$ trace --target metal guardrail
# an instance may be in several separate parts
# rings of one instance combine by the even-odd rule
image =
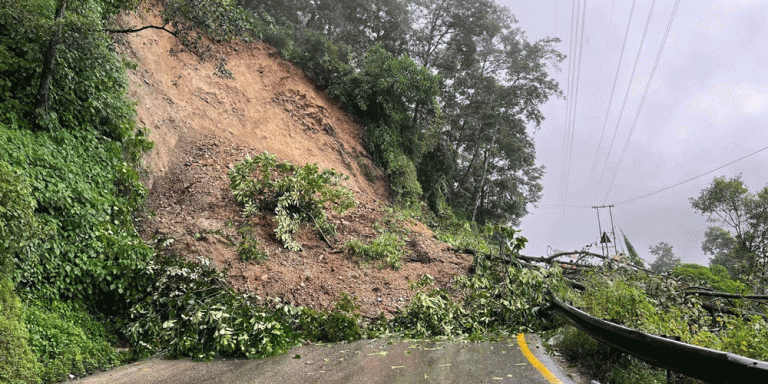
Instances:
[[[595,339],[656,366],[663,368],[714,384],[725,383],[768,383],[768,363],[734,354],[701,347],[645,333],[596,318],[552,297],[552,308],[569,322]]]

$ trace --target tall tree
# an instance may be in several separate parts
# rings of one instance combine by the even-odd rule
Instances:
[[[740,252],[736,240],[730,232],[722,228],[715,226],[710,226],[705,233],[705,240],[702,244],[702,250],[705,254],[713,256],[709,262],[710,266],[718,265],[724,267],[732,278],[738,278],[748,273],[748,261],[744,254]]]
[[[652,264],[651,262],[651,269],[656,272],[663,272],[671,270],[678,265],[681,264],[681,259],[674,254],[672,246],[665,242],[660,242],[659,244],[649,247],[649,252],[657,257]]]
[[[713,262],[727,268],[732,275],[756,287],[760,292],[765,292],[768,281],[768,186],[754,194],[749,192],[739,175],[728,179],[721,177],[715,178],[709,187],[702,190],[698,198],[690,198],[693,208],[707,216],[707,220],[725,227],[710,227],[707,232],[707,238],[702,246],[705,252],[714,256]]]
[[[486,17],[485,29],[462,35],[461,46],[465,49],[453,49],[459,42],[450,43],[444,50],[438,50],[434,59],[436,69],[446,80],[447,85],[442,95],[444,114],[449,125],[446,135],[457,151],[456,167],[449,190],[452,204],[466,213],[468,217],[483,223],[488,220],[515,223],[527,212],[526,205],[540,200],[542,188],[539,182],[545,168],[535,165],[535,147],[527,129],[537,129],[544,119],[538,107],[552,96],[560,94],[557,83],[547,75],[547,63],[556,63],[564,58],[550,46],[555,40],[545,39],[531,44],[519,28],[513,28],[516,21],[508,10],[494,5],[491,14]]]
[[[624,240],[625,245],[627,249],[629,260],[635,265],[642,268],[644,264],[642,259],[639,255],[636,250],[622,230],[621,232]]]
[[[406,143],[418,144],[418,150],[403,151],[416,168],[424,194],[431,208],[449,205],[461,212],[468,218],[481,222],[494,221],[516,224],[527,211],[527,205],[541,199],[543,167],[535,165],[535,148],[529,132],[538,129],[544,117],[539,107],[551,97],[562,95],[558,83],[551,79],[547,71],[556,67],[565,57],[552,47],[559,39],[547,38],[531,43],[516,25],[517,21],[507,8],[499,6],[493,0],[290,0],[295,6],[293,16],[282,15],[292,7],[275,4],[273,0],[239,0],[253,10],[277,14],[298,29],[304,28],[327,35],[343,52],[349,47],[355,58],[343,62],[362,72],[369,63],[368,49],[376,45],[398,58],[402,53],[441,78],[439,109],[430,100],[410,97],[408,106],[410,122],[399,120],[398,125],[414,125],[405,131],[420,133],[420,139],[404,138]],[[325,41],[304,37],[312,35],[305,32],[295,32],[296,47],[323,48],[301,58],[323,57],[321,67],[328,68],[335,62]],[[366,110],[359,118],[370,121],[369,113],[388,103],[385,99],[358,99],[347,108]],[[388,124],[369,122],[369,145],[377,148],[376,138],[379,133],[394,128]],[[348,84],[348,75],[318,77]],[[401,78],[401,74],[383,71],[380,78]],[[382,158],[383,152],[373,154]],[[318,72],[310,65],[310,72]]]

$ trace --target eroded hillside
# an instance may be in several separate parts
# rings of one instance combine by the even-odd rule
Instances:
[[[238,289],[281,299],[289,303],[325,309],[344,292],[359,297],[362,315],[375,316],[380,312],[391,313],[407,304],[410,294],[408,283],[427,273],[433,276],[438,284],[447,284],[454,275],[466,272],[471,258],[453,252],[420,223],[404,223],[408,233],[407,251],[402,268],[396,271],[362,263],[360,259],[343,251],[343,244],[354,237],[367,242],[376,236],[374,224],[393,221],[393,215],[385,211],[390,202],[384,176],[372,163],[363,146],[364,130],[299,69],[285,60],[271,47],[258,43],[201,47],[203,55],[191,53],[180,45],[174,36],[160,30],[147,30],[126,36],[121,49],[138,64],[137,70],[129,71],[132,97],[137,101],[138,123],[150,129],[155,146],[145,159],[148,170],[146,184],[149,189],[148,206],[154,213],[140,226],[145,240],[164,239],[170,245],[168,250],[192,259],[209,258],[220,268],[225,268],[233,285]],[[333,168],[350,177],[343,184],[354,192],[357,206],[341,216],[331,215],[339,234],[331,247],[305,227],[296,238],[305,249],[301,252],[289,252],[278,243],[273,233],[276,224],[268,214],[249,220],[269,257],[266,262],[241,262],[234,246],[240,239],[236,229],[246,223],[230,192],[227,172],[248,154],[258,154],[264,150],[299,165],[315,163],[324,168]],[[135,24],[158,23],[157,15],[142,14],[124,22]],[[376,181],[368,182],[361,167],[373,169]]]

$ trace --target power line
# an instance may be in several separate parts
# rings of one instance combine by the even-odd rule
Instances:
[[[540,209],[569,209],[573,210],[578,209],[591,209],[591,206],[572,205],[552,204],[537,204],[536,203],[535,208]]]
[[[681,185],[699,178],[717,171],[735,163],[745,159],[763,151],[768,149],[768,146],[763,148],[738,159],[719,167],[694,177],[690,178],[678,183],[661,189],[650,193],[646,194],[630,199],[614,204],[616,205],[620,205],[631,202],[654,195],[665,191]]]
[[[630,142],[647,95],[653,80],[661,56],[667,40],[668,36],[679,6],[680,0],[677,0],[673,9],[669,20],[660,46],[653,65],[650,75],[633,121],[627,138],[612,178],[605,195],[604,200],[607,200],[617,177],[622,163]]]
[[[624,55],[631,24],[636,1],[634,0],[632,5],[622,46],[621,52],[617,66],[613,84],[611,90],[609,101],[606,111],[605,118],[602,127],[597,149],[595,152],[595,157],[589,175],[591,179],[595,171],[600,150],[610,112],[619,75],[622,61]]]
[[[578,96],[580,80],[580,70],[582,58],[585,21],[587,6],[587,0],[584,0],[584,7],[581,13],[581,30],[578,45],[578,57],[577,61],[575,86],[573,96],[573,104],[570,116],[571,120],[570,127],[570,141],[565,182],[566,182],[565,198],[563,202],[564,206],[567,202],[570,172],[572,160],[573,146],[573,140],[575,132],[576,116],[578,101]]]
[[[633,67],[633,69],[625,91],[625,95],[611,142],[609,146],[604,165],[597,184],[598,188],[602,183],[603,177],[608,166],[608,162],[615,140],[617,134],[619,130],[620,124],[634,78],[637,66],[642,52],[642,48],[646,37],[656,0],[652,0],[651,6],[644,30]]]
[[[569,49],[569,56],[568,73],[566,87],[566,102],[565,125],[562,148],[570,147],[568,140],[569,136],[570,112],[571,98],[570,100],[572,80],[571,82],[572,72],[575,72],[573,58],[575,49],[574,46],[574,28],[576,17],[576,0],[572,0],[572,12],[570,38]],[[567,154],[570,149],[563,151],[562,162],[561,161],[563,171],[564,181],[562,188],[563,196],[562,204],[566,205],[566,200],[568,181],[569,176],[566,172],[566,164]]]

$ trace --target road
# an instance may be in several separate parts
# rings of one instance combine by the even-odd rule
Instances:
[[[527,344],[532,353],[527,358],[521,349],[520,339],[501,342],[413,341],[378,339],[344,343],[308,345],[291,349],[287,354],[257,360],[221,359],[210,362],[194,362],[188,359],[168,360],[157,358],[142,361],[69,382],[73,384],[117,384],[150,383],[184,384],[201,383],[262,383],[269,384],[314,383],[447,383],[581,384],[583,380],[575,381],[543,352],[536,337],[527,334]],[[536,368],[539,361],[547,368]],[[550,371],[550,379],[544,376]]]

